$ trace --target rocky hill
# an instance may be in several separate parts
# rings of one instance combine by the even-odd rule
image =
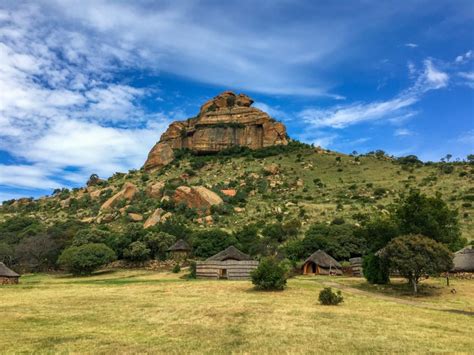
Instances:
[[[341,260],[363,252],[357,232],[365,228],[369,220],[394,216],[394,205],[414,188],[429,196],[440,195],[450,209],[457,212],[462,237],[474,241],[474,166],[465,162],[423,163],[413,156],[393,158],[380,151],[359,155],[347,155],[304,144],[287,138],[284,125],[275,121],[265,113],[251,107],[251,98],[226,92],[204,104],[197,118],[173,123],[150,153],[144,168],[123,173],[118,172],[104,180],[93,173],[85,187],[55,190],[52,195],[37,199],[25,198],[4,202],[0,209],[0,256],[15,254],[15,258],[30,261],[44,245],[49,253],[56,249],[46,267],[54,267],[58,252],[73,243],[106,241],[121,258],[145,243],[150,250],[160,250],[160,257],[165,255],[167,246],[178,238],[188,239],[201,257],[207,256],[203,251],[212,244],[216,252],[229,245],[237,243],[254,256],[286,248],[286,252],[302,257],[313,248],[312,244],[301,250],[294,241],[302,241],[316,224],[321,233],[332,233],[330,243],[324,248],[336,248]],[[322,225],[331,229],[324,232]],[[31,253],[25,257],[25,249]]]
[[[277,145],[287,145],[288,141],[285,126],[271,118],[268,114],[252,106],[253,100],[246,95],[242,94],[237,95],[229,90],[204,103],[196,117],[181,121],[173,122],[150,152],[147,160],[144,165],[145,170],[151,171],[169,164],[174,158],[173,150],[180,149],[188,149],[198,154],[215,153],[236,146],[246,147],[254,150]]]

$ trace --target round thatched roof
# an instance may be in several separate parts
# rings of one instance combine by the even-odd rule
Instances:
[[[250,256],[242,252],[233,246],[231,246],[213,256],[212,256],[206,260],[212,261],[216,261],[235,260],[241,261],[244,260],[254,260]]]
[[[324,268],[328,268],[333,267],[341,268],[341,265],[333,258],[322,250],[318,250],[306,259],[304,263],[306,264],[308,262],[313,262],[318,265]]]
[[[19,277],[20,275],[15,272],[7,267],[3,262],[0,262],[0,277]]]
[[[172,246],[167,250],[170,251],[191,251],[191,248],[187,242],[182,239],[180,239]]]

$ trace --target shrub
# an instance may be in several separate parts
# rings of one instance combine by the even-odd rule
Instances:
[[[384,260],[373,254],[369,254],[363,258],[363,272],[364,276],[369,283],[374,284],[387,284],[389,281],[389,268],[388,263]]]
[[[342,302],[343,302],[343,297],[340,290],[337,291],[337,293],[334,293],[330,287],[327,287],[322,290],[319,294],[319,302],[323,305],[337,305]]]
[[[196,262],[192,261],[194,262],[191,262],[189,268],[190,272],[189,274],[189,278],[194,279],[196,279]]]
[[[286,285],[286,280],[285,271],[274,258],[263,258],[258,267],[251,274],[252,282],[257,289],[264,290],[283,290]]]
[[[179,273],[181,270],[181,268],[179,264],[177,264],[173,267],[172,272],[175,273]]]
[[[65,249],[60,256],[58,260],[59,264],[74,275],[88,275],[100,267],[116,259],[115,252],[104,244],[100,243],[94,243],[92,244],[87,244],[76,247],[75,246]]]

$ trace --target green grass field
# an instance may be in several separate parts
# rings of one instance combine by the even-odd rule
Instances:
[[[256,292],[249,281],[224,281],[186,280],[175,274],[136,270],[103,272],[87,278],[75,278],[63,275],[29,275],[22,277],[20,286],[0,286],[1,322],[0,352],[94,352],[233,353],[401,352],[456,351],[471,352],[474,348],[474,281],[451,280],[451,288],[445,287],[443,279],[432,279],[425,281],[421,296],[415,298],[405,293],[400,280],[395,280],[395,287],[368,287],[363,280],[354,278],[300,277],[289,280],[288,287],[284,292]],[[317,294],[326,284],[335,282],[343,287],[344,303],[335,307],[318,305]],[[449,291],[456,288],[456,295]]]

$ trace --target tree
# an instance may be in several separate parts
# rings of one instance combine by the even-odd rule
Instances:
[[[74,275],[89,275],[95,270],[102,266],[115,260],[116,259],[116,255],[114,251],[103,243],[94,243],[92,244],[87,244],[79,246],[75,246],[65,249],[60,256],[58,260],[59,264]]]
[[[467,155],[467,160],[470,164],[474,164],[474,154],[471,154]]]
[[[398,205],[394,214],[400,230],[400,234],[421,234],[448,245],[450,249],[454,251],[464,247],[465,241],[461,237],[457,210],[451,210],[447,204],[442,200],[439,194],[434,197],[428,197],[418,191],[411,191],[409,195]]]
[[[262,259],[259,265],[256,269],[251,272],[251,276],[252,282],[257,289],[264,290],[283,290],[286,285],[286,280],[285,271],[279,264],[276,259],[271,257],[266,258]]]
[[[447,154],[446,157],[446,161],[449,162],[452,157],[452,154]]]
[[[299,250],[303,253],[298,258],[302,258],[310,254],[319,249],[322,249],[333,257],[338,260],[343,259],[347,259],[353,256],[360,255],[365,251],[364,240],[357,235],[354,234],[354,226],[349,224],[333,225],[328,225],[321,223],[316,223],[311,226],[306,233],[302,243],[303,248]]]
[[[22,265],[28,269],[34,271],[44,270],[54,266],[60,251],[60,248],[56,241],[48,235],[44,234],[40,234],[31,237],[25,238],[15,247],[15,259]]]
[[[258,228],[256,224],[249,224],[244,226],[240,229],[235,232],[234,236],[237,240],[243,252],[254,256],[263,253],[264,249],[264,245],[262,245],[260,236],[258,234]]]
[[[232,245],[238,244],[235,237],[224,231],[219,229],[211,229],[203,231],[199,231],[192,234],[191,238],[195,256],[200,257],[206,258],[211,256]]]
[[[389,265],[387,261],[374,254],[369,254],[363,258],[363,272],[364,276],[369,283],[374,284],[387,284],[389,281],[389,276],[390,274],[389,269]]]
[[[151,250],[148,248],[146,243],[139,241],[135,241],[130,244],[128,248],[124,250],[124,257],[130,260],[135,261],[144,261],[148,259],[149,259]]]
[[[393,219],[385,217],[378,217],[371,220],[366,223],[360,228],[355,230],[354,234],[365,241],[365,244],[369,252],[375,253],[387,245],[388,242],[394,238],[400,235],[399,230],[397,223]]]
[[[452,260],[453,256],[446,246],[427,237],[420,235],[415,235],[411,234],[398,237],[392,240],[384,249],[381,256],[389,261],[391,270],[396,270],[412,284],[414,293],[418,293],[418,285],[420,278],[426,275],[438,276],[441,272],[449,271],[453,266]]]
[[[14,258],[14,251],[13,247],[8,244],[4,242],[0,242],[0,262],[2,262],[8,266],[11,266],[12,262]]]
[[[175,243],[176,237],[170,234],[163,232],[154,233],[152,232],[148,232],[143,239],[147,246],[150,250],[150,255],[152,258],[164,260],[166,257],[167,250]]]

